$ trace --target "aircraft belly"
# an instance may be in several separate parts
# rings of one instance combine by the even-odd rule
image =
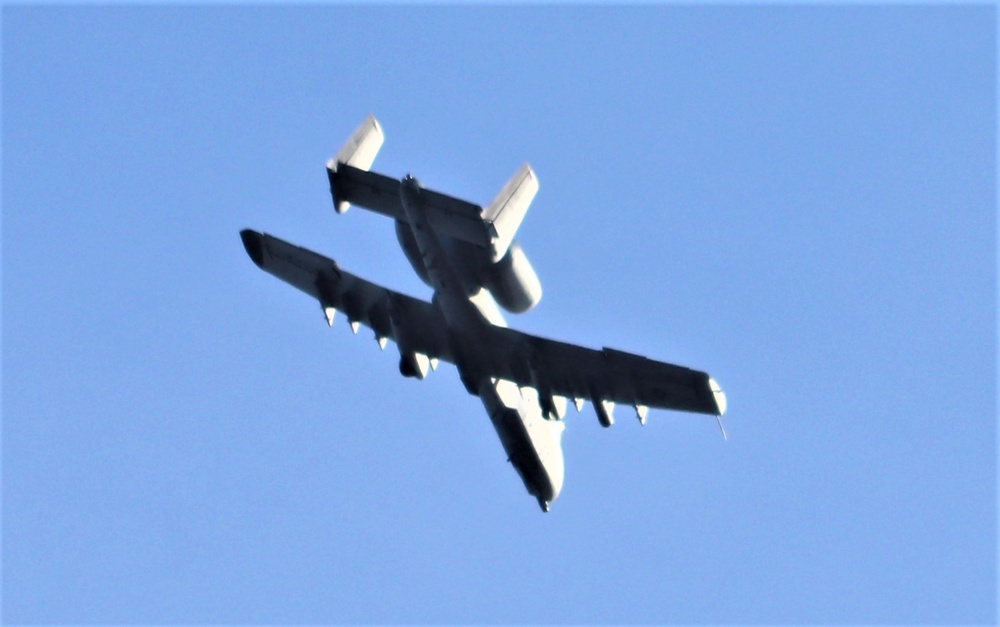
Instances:
[[[536,497],[543,504],[555,500],[561,491],[564,473],[564,463],[560,439],[565,426],[562,422],[545,420],[536,404],[527,402],[516,384],[505,380],[484,379],[480,386],[480,396],[510,461],[517,471],[529,493]]]

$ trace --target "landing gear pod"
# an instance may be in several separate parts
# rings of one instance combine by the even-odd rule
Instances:
[[[603,427],[607,428],[611,427],[614,423],[613,411],[615,406],[614,402],[604,400],[597,398],[593,398],[592,403],[600,423]]]
[[[407,353],[401,352],[399,367],[400,372],[404,377],[413,378],[420,380],[424,379],[430,367],[430,361],[428,357],[422,354],[413,352]]]

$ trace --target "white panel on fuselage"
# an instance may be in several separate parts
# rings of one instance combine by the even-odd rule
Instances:
[[[556,499],[560,493],[564,477],[564,463],[561,440],[565,426],[562,421],[550,421],[543,418],[536,399],[525,398],[516,383],[500,379],[487,379],[480,384],[479,395],[495,428],[510,462],[514,465],[528,492],[539,499],[540,503],[548,503]]]

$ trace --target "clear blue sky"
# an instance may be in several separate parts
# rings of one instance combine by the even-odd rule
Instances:
[[[981,6],[446,7],[3,7],[3,620],[22,623],[638,622],[661,623],[983,623],[997,619],[996,8]],[[318,250],[354,272],[416,296],[429,296],[400,253],[389,221],[360,210],[333,214],[323,164],[370,111],[382,121],[387,140],[373,168],[398,177],[410,171],[432,188],[485,204],[524,160],[533,164],[542,186],[519,234],[546,294],[535,311],[509,320],[518,329],[596,347],[608,346],[706,370],[722,383],[730,398],[726,443],[711,418],[655,411],[644,428],[622,407],[615,428],[602,430],[589,407],[566,418],[566,484],[551,513],[542,515],[510,466],[477,398],[466,395],[450,365],[420,383],[399,377],[395,352],[340,324],[329,330],[316,303],[252,265],[237,234],[249,226]]]

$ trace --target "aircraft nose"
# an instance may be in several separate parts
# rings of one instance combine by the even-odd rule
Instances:
[[[543,467],[548,490],[544,496],[546,501],[551,502],[558,498],[564,483],[564,461],[561,440],[565,425],[562,421],[545,420],[541,422],[546,429],[548,442],[540,459]]]

